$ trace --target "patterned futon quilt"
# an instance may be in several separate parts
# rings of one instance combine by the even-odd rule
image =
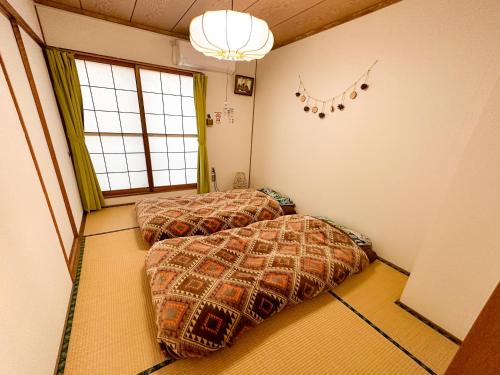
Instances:
[[[200,357],[232,344],[236,338],[248,330],[286,307],[300,303],[340,284],[350,275],[362,271],[369,263],[367,256],[344,232],[321,220],[305,215],[290,215],[271,220],[256,222],[244,228],[229,229],[209,236],[200,236],[170,239],[156,243],[149,251],[146,260],[146,269],[150,285],[158,330],[157,339],[173,357]]]
[[[236,189],[223,192],[216,192],[199,195],[195,195],[167,198],[150,198],[142,200],[136,203],[135,208],[140,229],[144,240],[151,244],[161,240],[169,238],[199,235],[208,235],[225,229],[243,227],[254,222],[273,219],[283,215],[283,211],[278,202],[262,192],[251,189]]]

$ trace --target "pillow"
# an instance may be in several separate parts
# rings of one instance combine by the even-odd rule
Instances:
[[[282,206],[295,206],[294,202],[288,197],[281,194],[272,189],[268,188],[261,188],[263,189],[259,189],[259,190],[277,201]]]
[[[348,234],[351,239],[363,250],[364,250],[368,257],[370,261],[370,263],[374,261],[377,257],[376,253],[372,248],[372,242],[369,237],[362,233],[343,226],[342,225],[327,217],[321,216],[316,216],[316,218],[326,222],[331,225],[343,231]]]

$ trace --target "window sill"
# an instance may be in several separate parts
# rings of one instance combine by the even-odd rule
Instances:
[[[158,187],[151,191],[147,188],[142,188],[123,190],[107,191],[103,193],[104,198],[110,198],[131,196],[138,195],[151,194],[165,192],[178,191],[191,190],[197,188],[197,184],[196,183],[192,184],[188,184]]]

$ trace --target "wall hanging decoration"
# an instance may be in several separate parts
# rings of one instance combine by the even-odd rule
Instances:
[[[208,127],[212,127],[213,125],[213,119],[212,119],[210,114],[207,114],[206,123],[206,124]]]
[[[235,75],[234,93],[237,94],[241,95],[252,96],[253,93],[254,79],[253,77],[249,77],[240,75]]]
[[[305,87],[299,74],[299,87],[295,94],[295,95],[304,106],[303,108],[305,112],[310,112],[314,114],[317,114],[320,119],[324,119],[326,116],[326,109],[329,108],[330,113],[334,113],[336,110],[343,111],[346,107],[346,96],[351,100],[355,100],[358,96],[358,88],[365,92],[370,87],[368,82],[371,71],[378,61],[377,59],[356,81],[340,93],[327,99],[322,99],[311,96]]]
[[[216,125],[220,125],[222,122],[222,112],[218,111],[217,111],[215,112],[214,113],[215,119],[215,123]]]
[[[234,115],[235,109],[229,104],[228,99],[229,76],[229,71],[226,74],[226,86],[225,99],[224,103],[223,112],[224,116],[227,121],[226,123],[233,124],[234,124],[235,118],[234,120]]]

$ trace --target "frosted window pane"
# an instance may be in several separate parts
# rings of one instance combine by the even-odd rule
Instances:
[[[182,153],[177,153],[179,154],[173,153],[169,153],[168,155],[169,165],[169,169],[181,169],[185,168],[184,154]]]
[[[165,134],[164,121],[164,116],[162,115],[146,115],[146,124],[148,133],[150,133]]]
[[[169,163],[167,157],[167,153],[153,153],[155,154],[151,154],[151,158],[152,168],[154,170],[168,169],[169,167]]]
[[[142,90],[145,92],[152,92],[161,93],[161,89],[160,72],[147,70],[142,70],[141,68],[140,73],[141,78]]]
[[[104,132],[121,133],[120,122],[119,117],[117,112],[101,112],[97,111],[96,114],[97,118],[97,122],[100,132]]]
[[[167,152],[167,145],[165,137],[150,136],[149,139],[150,152]]]
[[[185,172],[184,170],[178,171],[180,170],[171,170],[170,173],[171,184],[174,185],[179,185],[184,184],[186,183]]]
[[[130,188],[128,173],[111,173],[113,174],[108,174],[111,190],[128,189]]]
[[[140,116],[139,114],[121,113],[120,114],[120,115],[122,130],[125,133],[138,133],[142,134],[142,128]]]
[[[198,153],[194,152],[196,153],[186,153],[185,155],[186,163],[186,167],[189,168],[197,168],[198,162]]]
[[[196,118],[194,117],[183,117],[183,121],[184,131],[185,134],[197,134],[197,127]]]
[[[108,173],[111,172],[126,172],[127,168],[126,159],[124,154],[106,154],[104,155],[105,157],[106,165]]]
[[[90,109],[90,110],[94,109],[92,99],[90,92],[90,88],[88,87],[81,87],[82,98],[83,102],[83,108],[86,109]]]
[[[92,87],[91,89],[93,101],[96,110],[100,110],[115,111],[118,109],[116,101],[115,92],[113,89],[108,89],[98,88]]]
[[[181,101],[179,96],[165,95],[163,95],[164,105],[164,113],[170,115],[180,115],[182,114],[181,109]]]
[[[141,153],[142,154],[128,154],[126,155],[128,166],[128,170],[131,171],[144,171],[148,168],[146,168],[145,154]]]
[[[97,132],[98,130],[96,121],[95,112],[94,111],[84,110],[84,130],[87,132]]]
[[[96,174],[100,187],[102,191],[109,191],[110,189],[107,176],[106,174]]]
[[[126,152],[130,153],[133,152],[144,152],[144,143],[143,139],[141,134],[141,136],[124,136],[123,140],[124,140]]]
[[[104,150],[104,153],[123,153],[125,152],[123,144],[122,136],[101,136],[101,139]]]
[[[106,173],[106,168],[103,155],[101,154],[91,154],[90,156],[94,169],[96,173]]]
[[[182,117],[178,116],[165,116],[165,121],[167,134],[183,134],[183,130]]]
[[[91,86],[95,86],[113,88],[113,79],[111,71],[111,66],[107,64],[98,63],[90,61],[86,61],[86,66],[89,80]]]
[[[198,149],[198,140],[197,138],[187,137],[184,140],[185,147],[185,151],[188,152],[193,151],[197,151]]]
[[[161,73],[162,89],[162,90],[164,94],[169,94],[180,95],[180,82],[179,77],[180,76],[167,73]]]
[[[147,187],[149,186],[148,181],[147,172],[131,172],[129,173],[130,177],[131,188],[136,188]]]
[[[84,109],[84,127],[86,132],[114,133],[118,135],[85,136],[86,142],[95,170],[103,191],[148,187],[148,177],[142,129],[134,68],[77,60],[77,68],[80,79]],[[196,137],[166,137],[166,134],[197,136],[197,130],[193,93],[193,77],[142,69],[140,71],[146,117],[146,127],[149,134],[165,134],[165,136],[149,136],[149,146],[155,186],[181,185],[188,183],[197,183],[198,141]],[[136,134],[132,136],[119,133]]]
[[[186,172],[187,178],[187,182],[188,184],[193,183],[197,183],[197,169],[187,169]]]
[[[183,138],[181,137],[168,137],[167,140],[168,151],[171,152],[184,152],[184,145]]]
[[[153,171],[153,181],[155,186],[169,186],[170,184],[169,171]]]
[[[193,96],[193,77],[189,76],[181,76],[181,94],[184,96]]]
[[[80,85],[88,85],[89,83],[87,77],[85,68],[85,64],[83,60],[75,60],[77,70],[79,78]]]
[[[135,92],[117,90],[116,92],[118,101],[118,105],[119,111],[124,112],[130,112],[139,113],[139,109],[137,93]]]
[[[115,88],[120,89],[133,90],[137,90],[134,69],[126,67],[118,66],[113,66],[113,75],[115,86]]]
[[[92,136],[86,135],[85,138],[85,142],[89,153],[102,153],[101,142],[100,144],[99,136]]]
[[[163,114],[163,106],[162,97],[160,94],[144,93],[143,96],[145,113],[162,114]]]
[[[195,110],[194,103],[194,99],[190,97],[182,97],[182,112],[184,116],[195,116]]]

